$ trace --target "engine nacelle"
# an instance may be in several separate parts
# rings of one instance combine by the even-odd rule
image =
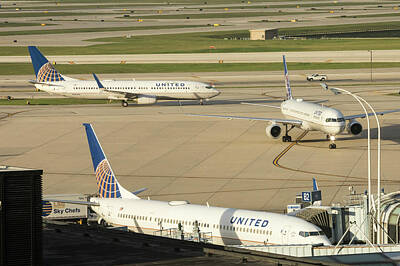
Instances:
[[[350,134],[357,135],[361,133],[363,128],[362,127],[362,126],[358,121],[354,120],[350,120],[346,128],[348,133]]]
[[[136,100],[137,104],[155,104],[157,101],[156,97],[146,96],[139,96]]]
[[[267,127],[266,128],[266,134],[268,137],[276,139],[277,138],[281,135],[282,129],[280,125],[276,124],[272,124]]]

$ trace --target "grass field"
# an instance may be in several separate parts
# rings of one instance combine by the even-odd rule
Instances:
[[[335,6],[333,7],[350,6],[361,6],[360,2],[343,2],[343,1],[335,3],[336,2],[328,2],[328,1],[321,3],[309,3],[305,4],[298,1],[300,3],[296,4],[267,4],[259,5],[261,4],[253,5],[248,5],[244,4],[240,6],[232,6],[226,5],[228,6],[221,7],[222,9],[226,8],[233,9],[245,9],[268,8],[296,8],[298,5],[300,8],[311,7],[328,7]],[[364,6],[371,5],[394,4],[398,4],[398,2],[394,1],[383,1],[381,2],[363,2],[362,5]],[[204,6],[203,9],[216,9],[216,7],[210,7]],[[189,9],[191,9],[190,6]]]
[[[400,21],[391,21],[387,22],[368,23],[358,24],[351,24],[333,25],[323,26],[303,27],[299,27],[287,28],[279,29],[279,34],[285,35],[308,34],[322,33],[345,32],[351,32],[371,30],[375,30],[400,29]]]
[[[376,14],[362,15],[346,16],[341,16],[341,18],[366,18],[383,17],[393,17],[400,16],[400,12],[395,12],[397,13],[392,13]]]
[[[106,14],[100,13],[96,13],[66,12],[47,12],[49,13],[41,12],[25,12],[17,11],[14,13],[0,13],[0,18],[4,18],[21,17],[41,17],[70,16],[79,16],[98,15],[96,16],[103,15],[108,15]],[[114,14],[117,15],[119,14]]]
[[[8,23],[2,22],[0,23],[0,27],[18,27],[35,26],[40,26],[40,23],[14,23],[6,22]],[[49,25],[56,25],[54,24],[46,24]]]
[[[349,50],[381,50],[400,49],[400,39],[398,38],[377,39],[332,39],[298,40],[273,40],[261,41],[239,40],[226,40],[223,38],[235,37],[239,35],[248,35],[248,31],[236,31],[232,32],[224,31],[219,32],[195,33],[157,35],[147,36],[134,36],[131,38],[120,37],[95,39],[90,41],[109,42],[82,47],[40,47],[40,50],[46,55],[80,55],[111,54],[140,54],[163,53],[195,53],[224,52],[272,52],[295,51],[326,51]],[[17,55],[28,55],[27,47],[1,47],[0,52],[0,56]],[[209,49],[212,45],[217,49]]]
[[[43,30],[35,30],[13,31],[8,31],[0,32],[0,36],[18,35],[39,34],[39,35],[46,34],[53,34],[70,33],[93,32],[104,32],[121,31],[142,30],[163,29],[182,28],[186,28],[205,27],[208,25],[166,25],[164,26],[144,26],[122,27],[118,27],[96,28],[86,28],[64,29],[52,29],[46,30],[44,27]]]
[[[206,0],[208,1],[200,0],[181,0],[174,2],[167,2],[164,0],[152,0],[151,3],[156,3],[170,5],[183,4],[187,5],[188,4],[195,4],[206,5],[205,2],[207,2],[207,4],[228,4],[237,3],[237,1],[231,0]],[[110,3],[110,0],[61,0],[58,2],[65,3]],[[145,3],[145,1],[141,0],[115,0],[112,2],[117,3]],[[252,0],[251,3],[264,2],[276,2],[276,0]],[[286,2],[299,1],[297,0],[286,0]],[[315,1],[313,0],[301,0],[305,2],[308,1]],[[30,0],[33,1],[42,1],[40,0]]]
[[[14,99],[10,100],[4,99],[0,99],[0,105],[54,105],[68,105],[89,104],[106,104],[110,102],[107,100],[98,100],[92,99],[94,100],[85,99],[63,98],[39,98],[37,99]]]
[[[213,72],[244,71],[277,71],[282,70],[282,63],[225,63],[221,64],[217,63],[207,63],[195,64],[184,63],[180,64],[72,64],[57,64],[56,69],[64,75],[98,73],[96,74],[117,73],[163,73],[186,72]],[[292,70],[305,70],[338,69],[355,69],[370,68],[370,64],[362,63],[288,63],[288,67]],[[33,66],[29,63],[2,63],[0,66],[0,75],[33,75]],[[373,68],[389,68],[400,67],[400,62],[388,63],[383,63],[377,62],[373,64]]]
[[[222,13],[215,13],[193,14],[180,14],[164,15],[160,15],[132,16],[125,18],[128,19],[132,18],[136,19],[138,18],[149,19],[185,19],[189,17],[191,19],[196,19],[219,18],[228,18],[245,17],[272,16],[295,15],[315,13],[321,13],[319,12],[231,12],[227,11]]]

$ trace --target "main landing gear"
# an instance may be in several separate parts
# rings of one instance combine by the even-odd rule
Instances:
[[[291,142],[292,140],[290,135],[287,134],[291,131],[289,130],[292,130],[295,126],[293,125],[292,124],[290,129],[288,129],[288,125],[286,123],[285,125],[285,134],[286,135],[282,136],[282,141],[285,142]]]
[[[200,105],[204,105],[204,99],[200,99],[199,102]]]
[[[336,138],[335,136],[331,136],[327,135],[327,137],[331,142],[329,145],[329,149],[336,149],[336,144],[333,142],[337,139]]]
[[[122,107],[128,107],[128,102],[126,101],[122,101]]]

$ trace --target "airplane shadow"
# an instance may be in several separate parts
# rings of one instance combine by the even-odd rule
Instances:
[[[236,211],[236,209],[230,208],[225,210],[221,216],[219,223],[220,225],[224,225],[223,228],[219,228],[221,239],[224,245],[226,245],[233,244],[238,245],[242,244],[236,232],[237,231],[230,229],[234,227],[234,224],[230,225],[231,226],[226,226],[226,221],[231,221],[231,219]]]

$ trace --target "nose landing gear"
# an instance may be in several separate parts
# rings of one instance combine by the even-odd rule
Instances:
[[[337,139],[336,138],[335,136],[329,136],[329,138],[331,142],[329,145],[329,149],[336,149],[336,144],[333,142]]]

